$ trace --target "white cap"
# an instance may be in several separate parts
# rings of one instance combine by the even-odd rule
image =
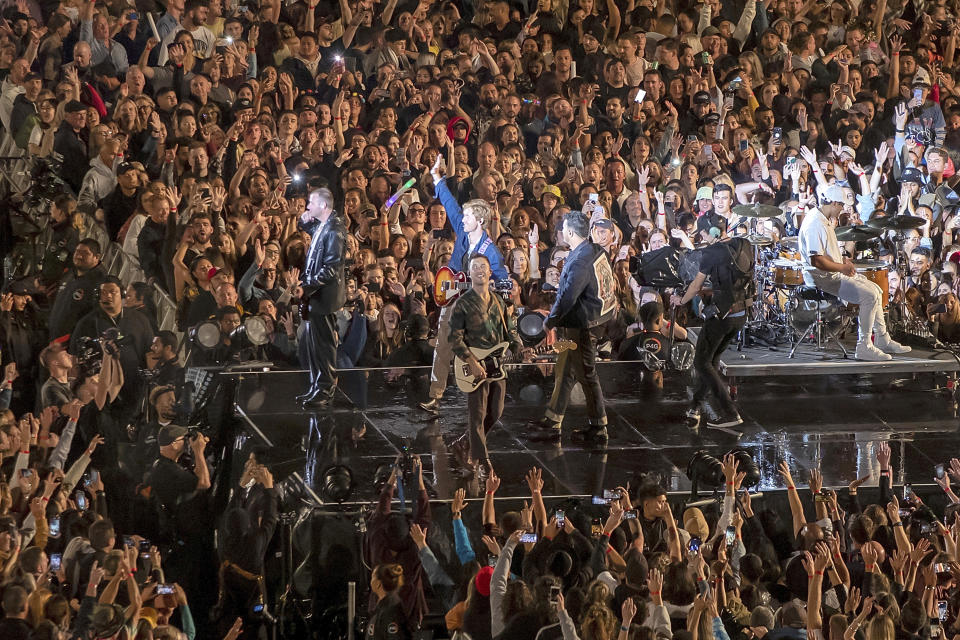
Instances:
[[[826,203],[835,202],[848,205],[854,205],[853,193],[846,190],[838,184],[834,183],[824,187],[818,187],[818,192],[821,205]]]

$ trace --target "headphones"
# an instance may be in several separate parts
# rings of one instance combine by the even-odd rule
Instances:
[[[115,276],[109,275],[100,283],[94,288],[94,296],[97,301],[101,301],[101,291],[103,286],[109,284],[115,284],[120,290],[121,300],[126,299],[126,290],[121,281]]]

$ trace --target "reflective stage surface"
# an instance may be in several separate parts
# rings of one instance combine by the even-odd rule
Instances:
[[[524,497],[530,495],[524,476],[532,466],[543,468],[544,495],[594,495],[644,474],[657,473],[670,491],[690,490],[685,466],[698,449],[719,456],[737,446],[751,451],[762,475],[759,489],[784,488],[776,469],[780,460],[788,459],[794,472],[820,466],[826,487],[839,487],[871,472],[876,485],[875,442],[889,439],[893,453],[894,483],[931,484],[935,465],[960,452],[956,405],[952,391],[947,391],[943,374],[743,378],[735,392],[744,421],[742,438],[705,428],[692,430],[683,415],[687,405],[686,378],[667,372],[661,390],[638,363],[600,363],[598,368],[607,400],[609,442],[602,449],[573,442],[568,434],[586,421],[582,403],[572,406],[565,420],[561,443],[532,442],[527,436],[526,421],[540,418],[554,380],[534,365],[511,371],[503,422],[487,435],[493,465],[502,482],[498,497]],[[471,497],[483,496],[483,489],[458,463],[448,447],[466,428],[466,396],[454,387],[449,388],[436,418],[415,407],[426,396],[429,368],[423,368],[390,382],[386,371],[349,372],[341,377],[339,398],[335,407],[317,412],[301,411],[293,399],[306,387],[306,375],[298,372],[244,373],[237,386],[237,403],[252,433],[259,431],[270,441],[269,462],[282,476],[297,470],[319,494],[322,472],[334,464],[348,465],[356,482],[349,501],[368,501],[376,497],[375,480],[404,450],[422,456],[429,493],[435,498],[447,499],[462,485]]]

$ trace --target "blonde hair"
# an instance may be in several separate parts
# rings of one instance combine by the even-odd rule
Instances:
[[[485,201],[481,199],[472,199],[465,203],[462,208],[465,213],[469,208],[472,214],[478,221],[481,226],[485,225],[491,218],[493,214],[493,211],[490,205]]]

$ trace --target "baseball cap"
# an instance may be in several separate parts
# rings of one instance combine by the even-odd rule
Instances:
[[[703,31],[700,36],[701,38],[705,37],[718,36],[720,35],[720,31],[715,27],[711,25],[711,26],[706,27]]]
[[[250,100],[245,98],[241,98],[236,101],[233,105],[233,112],[235,113],[241,110],[253,108],[253,104]]]
[[[912,85],[915,86],[923,86],[930,87],[931,85],[930,77],[929,73],[925,68],[919,67],[916,72],[913,78]]]
[[[550,194],[557,198],[558,200],[562,200],[562,195],[560,189],[556,185],[548,184],[543,189],[541,197],[546,194]]]
[[[475,583],[476,591],[482,596],[489,597],[490,593],[490,587],[493,571],[493,567],[487,566],[480,569],[475,578]]]
[[[720,116],[717,112],[712,112],[705,115],[703,120],[704,124],[719,124],[720,120]]]
[[[697,191],[696,195],[695,200],[712,200],[713,194],[713,188],[709,186],[701,186]]]
[[[608,218],[599,218],[592,222],[592,226],[604,229],[613,230],[614,226],[614,222]]]
[[[708,104],[712,101],[709,93],[705,91],[701,91],[694,94],[692,101],[695,104]]]
[[[129,171],[133,170],[137,170],[137,168],[133,163],[127,162],[123,162],[118,166],[116,174],[119,176]]]
[[[74,113],[78,112],[85,111],[87,107],[81,102],[77,100],[70,100],[64,107],[66,113]]]
[[[160,430],[157,439],[158,445],[162,447],[170,445],[178,439],[187,436],[188,430],[184,427],[172,424],[162,427]]]
[[[848,193],[840,186],[834,183],[822,189],[818,188],[821,204],[826,203],[834,202],[851,205],[853,204],[853,199],[852,194]]]
[[[916,167],[907,167],[902,171],[901,178],[901,182],[912,182],[921,185],[924,183],[922,173]]]

